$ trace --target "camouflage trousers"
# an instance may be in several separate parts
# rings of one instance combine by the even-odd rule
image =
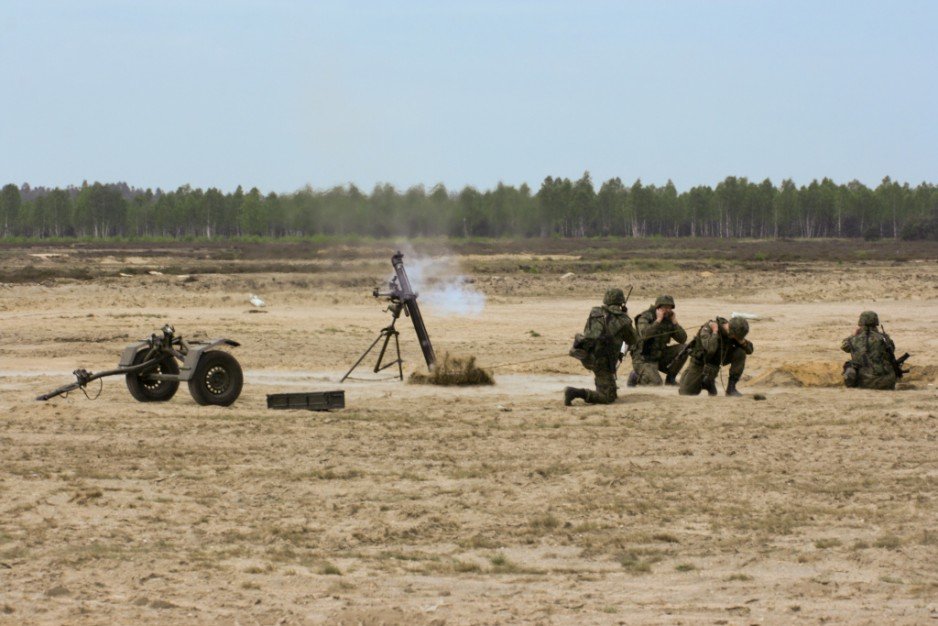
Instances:
[[[584,400],[588,403],[593,404],[609,404],[615,402],[617,395],[616,375],[615,371],[603,370],[598,370],[594,372],[594,382],[596,389],[595,391],[587,390]]]
[[[659,372],[675,376],[680,372],[687,360],[687,354],[675,361],[678,354],[683,348],[685,344],[669,345],[663,349],[661,357],[658,361],[645,360],[636,350],[632,357],[633,370],[637,375],[636,385],[662,385],[663,381]]]
[[[858,367],[852,362],[849,361],[844,364],[844,370],[843,375],[846,386],[866,389],[883,390],[895,390],[897,379],[894,373],[890,372],[878,375],[871,368],[862,366]]]
[[[687,368],[681,378],[679,390],[680,395],[698,395],[702,391],[706,368],[712,368],[714,378],[718,375],[719,364],[706,365],[697,359],[691,358]],[[720,365],[729,365],[729,379],[737,382],[741,377],[745,367],[746,355],[745,351],[739,347],[733,347],[724,353]]]

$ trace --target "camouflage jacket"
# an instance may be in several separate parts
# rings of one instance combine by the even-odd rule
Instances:
[[[637,338],[631,319],[628,314],[617,307],[613,308],[605,305],[592,308],[584,329],[584,336],[596,340],[594,354],[597,364],[596,371],[602,370],[615,371],[621,356],[621,347],[624,341],[629,347],[636,342]]]
[[[851,360],[861,371],[865,368],[870,372],[878,376],[886,375],[894,373],[892,364],[895,348],[894,344],[890,337],[871,328],[867,328],[864,332],[857,335],[852,335],[844,339],[841,346],[842,350],[851,354]]]
[[[638,337],[638,341],[635,347],[636,354],[646,361],[655,362],[659,361],[662,357],[663,350],[672,338],[676,343],[684,343],[687,339],[687,333],[681,326],[666,318],[659,322],[656,318],[656,307],[653,306],[636,317],[636,329]]]
[[[709,322],[702,327],[695,338],[690,350],[691,357],[697,361],[719,365],[728,351],[735,347],[739,347],[748,355],[752,354],[754,350],[752,342],[747,340],[743,343],[738,342],[727,335],[723,329],[723,324],[727,323],[726,318],[718,317],[713,320],[718,326],[716,333],[710,329]]]

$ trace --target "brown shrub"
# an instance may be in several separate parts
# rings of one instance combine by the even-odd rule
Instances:
[[[492,372],[478,367],[474,356],[455,356],[445,352],[428,373],[418,372],[413,372],[407,381],[411,384],[428,384],[450,386],[493,385],[495,381]]]

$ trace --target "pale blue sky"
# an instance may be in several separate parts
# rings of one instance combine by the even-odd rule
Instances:
[[[938,1],[794,1],[741,0],[632,2],[469,1],[305,2],[281,0],[59,0],[1,0],[0,5],[0,181],[61,186],[96,180],[170,189],[183,184],[289,192],[308,184],[318,188],[351,182],[367,189],[378,183],[492,187],[500,181],[537,187],[546,175],[576,177],[589,169],[596,184],[611,177],[662,184],[670,177],[681,190],[734,175],[806,183],[817,176],[876,185],[884,175],[913,183],[938,181]]]

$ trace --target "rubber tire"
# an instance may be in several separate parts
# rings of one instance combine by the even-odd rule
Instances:
[[[227,352],[219,350],[210,350],[202,355],[192,377],[188,382],[189,390],[194,400],[201,405],[207,405],[228,406],[235,402],[240,395],[243,385],[243,374],[240,364],[234,356]]]
[[[147,382],[138,374],[127,374],[125,377],[128,390],[135,399],[141,402],[164,402],[170,400],[178,390],[179,381],[167,381]],[[174,357],[168,355],[157,365],[155,370],[147,371],[145,375],[155,373],[179,375],[179,368]],[[137,365],[144,362],[148,350],[142,350],[135,355],[133,364]]]

